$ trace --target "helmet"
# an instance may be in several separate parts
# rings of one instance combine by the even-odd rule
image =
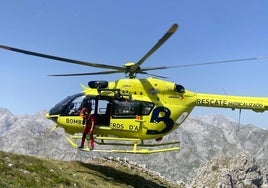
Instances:
[[[83,107],[92,109],[92,106],[91,99],[87,97],[85,98],[84,99],[82,105],[83,103]]]

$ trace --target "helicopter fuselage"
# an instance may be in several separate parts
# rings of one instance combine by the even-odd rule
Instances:
[[[83,86],[85,90],[81,93],[68,97],[51,109],[47,117],[56,122],[57,125],[64,128],[67,133],[71,134],[78,133],[83,131],[83,121],[79,114],[81,107],[81,102],[84,97],[89,97],[92,101],[94,110],[92,112],[96,118],[96,125],[94,129],[94,134],[101,135],[112,135],[117,137],[132,138],[138,138],[143,140],[160,138],[177,128],[187,117],[194,107],[195,100],[191,97],[187,97],[189,92],[184,90],[183,86],[174,83],[153,78],[149,78],[145,79],[121,79],[117,81],[108,83],[106,88],[92,88]],[[106,82],[99,81],[89,83],[97,83],[101,84]]]
[[[83,98],[87,97],[92,100],[93,108],[92,112],[96,118],[96,125],[93,134],[129,138],[137,138],[143,140],[161,138],[175,129],[187,118],[195,106],[218,107],[236,109],[250,109],[257,112],[262,112],[268,109],[268,98],[250,97],[232,96],[208,94],[196,93],[186,90],[181,85],[171,82],[150,77],[146,79],[121,79],[114,82],[98,81],[93,81],[89,82],[89,87],[83,86],[84,92],[68,97],[51,109],[47,117],[55,122],[59,126],[65,129],[65,132],[69,134],[81,133],[83,130],[83,121],[79,114]]]

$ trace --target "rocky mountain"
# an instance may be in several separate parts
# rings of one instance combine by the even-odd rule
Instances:
[[[247,155],[243,153],[240,153],[232,157],[228,156],[222,156],[213,158],[212,160],[204,164],[198,169],[196,174],[191,184],[191,187],[199,188],[204,187],[249,187],[253,188],[264,187],[268,187],[268,183],[267,178],[263,173],[262,169],[257,163],[255,159],[251,156]]]
[[[29,116],[16,117],[7,110],[0,108],[0,150],[23,154],[47,157],[55,159],[66,160],[77,160],[84,161],[93,156],[109,157],[127,159],[136,163],[142,164],[152,171],[159,172],[162,176],[175,182],[184,182],[189,185],[194,179],[196,172],[200,171],[201,166],[207,163],[216,157],[225,156],[235,156],[239,153],[246,153],[256,159],[256,161],[264,170],[263,174],[267,174],[265,169],[268,169],[268,131],[251,125],[240,125],[231,119],[221,116],[207,116],[195,117],[191,116],[185,121],[181,127],[162,140],[181,141],[181,151],[148,155],[140,155],[118,154],[103,153],[91,152],[93,153],[82,152],[71,147],[66,141],[64,137],[64,132],[61,128],[52,132],[50,131],[54,124],[45,118],[45,111]]]
[[[9,129],[11,125],[13,125],[17,118],[10,112],[6,109],[2,108],[0,108],[0,136],[4,133]]]
[[[8,126],[1,124],[0,127],[7,127],[5,132],[3,132],[0,138],[0,150],[20,154],[39,156],[62,160],[80,160],[84,159],[79,157],[78,151],[73,149],[70,145],[66,143],[64,136],[65,136],[64,131],[61,129],[51,132],[51,130],[54,126],[53,122],[46,119],[45,115],[45,111],[29,116],[27,115],[14,118],[14,115],[9,116],[12,118],[8,121],[11,125]],[[6,111],[6,113],[0,115],[1,116],[7,116],[6,114],[10,114],[10,112]]]
[[[184,182],[190,182],[196,174],[188,169],[197,169],[202,164],[209,161],[216,156],[232,156],[241,152],[250,154],[257,160],[260,165],[266,168],[268,167],[268,131],[249,125],[240,125],[228,118],[221,116],[203,116],[201,117],[190,117],[173,135],[169,135],[169,138],[176,137],[181,141],[181,152],[167,154],[173,159],[178,159],[173,161],[168,165],[178,164],[179,168],[173,170],[175,174],[179,172],[182,173],[180,177]]]

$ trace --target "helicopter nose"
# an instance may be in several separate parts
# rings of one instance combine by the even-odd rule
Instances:
[[[60,115],[50,115],[48,112],[46,115],[46,118],[51,120],[55,122],[57,122],[57,120],[59,116]]]

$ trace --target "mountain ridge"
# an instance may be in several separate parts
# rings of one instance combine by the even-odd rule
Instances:
[[[132,170],[130,170],[126,167],[115,161],[100,159],[99,160],[95,159],[87,160],[87,162],[75,161],[62,161],[38,157],[14,154],[6,152],[0,151],[0,164],[1,168],[0,175],[0,186],[3,187],[97,187],[103,188],[108,187],[139,187],[148,188],[152,187],[161,188],[167,187],[174,188],[179,186],[171,182],[166,180],[155,174],[149,173],[141,170],[135,166],[131,166]]]
[[[0,140],[0,150],[21,154],[39,156],[68,161],[73,160],[84,161],[93,156],[120,158],[125,158],[136,163],[144,165],[149,169],[160,173],[162,176],[175,182],[184,182],[189,185],[192,182],[197,170],[205,163],[216,157],[223,156],[233,156],[241,152],[252,155],[256,160],[265,170],[268,169],[268,131],[251,125],[241,125],[223,116],[203,116],[199,117],[189,116],[187,120],[176,130],[172,133],[166,136],[163,140],[181,141],[181,150],[177,152],[173,152],[148,155],[109,154],[97,153],[85,153],[71,147],[64,138],[64,132],[61,128],[50,133],[51,128],[54,127],[54,123],[45,118],[45,110],[30,116],[25,116],[17,117],[11,114],[7,109],[5,112],[0,114],[0,122],[5,122],[0,124],[0,130],[3,130]],[[10,117],[9,121],[5,117]]]

